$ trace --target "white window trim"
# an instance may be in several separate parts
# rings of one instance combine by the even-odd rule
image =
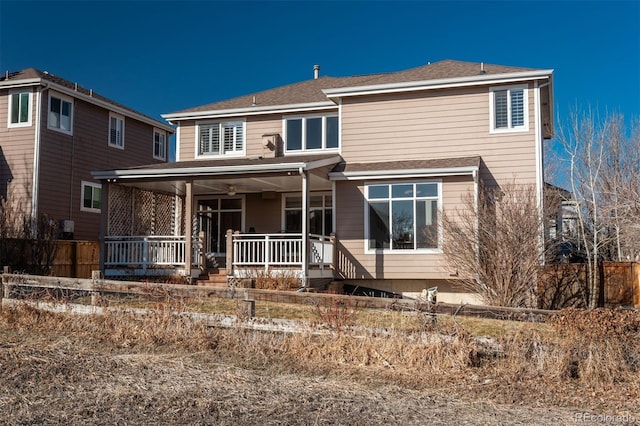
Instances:
[[[73,98],[63,95],[58,92],[49,91],[47,111],[47,128],[51,130],[69,135],[73,135],[74,125],[75,106]],[[64,129],[51,126],[50,113],[51,115],[51,99],[52,97],[56,98],[71,104],[70,115],[70,130],[64,130]]]
[[[8,107],[7,109],[8,113],[7,118],[8,128],[26,127],[30,127],[32,125],[33,105],[33,92],[25,90],[10,90],[8,98]],[[14,94],[22,94],[27,92],[29,96],[28,103],[28,121],[23,123],[12,123],[11,120],[13,108],[12,98]]]
[[[442,179],[417,179],[408,181],[366,181],[363,186],[364,204],[364,236],[363,240],[365,254],[389,254],[396,255],[419,254],[442,254],[443,238],[443,222],[442,218],[443,206]],[[415,184],[418,183],[433,183],[437,184],[438,190],[437,209],[438,207],[438,248],[394,249],[392,245],[386,249],[373,249],[369,247],[369,195],[368,197],[369,186],[382,185],[405,184]],[[429,197],[418,197],[421,198],[431,198]],[[415,214],[414,216],[414,224],[415,222]]]
[[[108,146],[119,149],[124,150],[125,148],[125,132],[126,134],[125,127],[126,123],[125,122],[125,117],[119,114],[110,111],[109,114]],[[122,124],[122,145],[118,145],[117,143],[111,143],[111,124],[112,118],[116,118],[117,120],[121,120]]]
[[[166,161],[168,148],[168,139],[167,132],[163,130],[154,127],[153,130],[153,144],[152,142],[153,148],[153,158],[159,160]],[[164,156],[157,156],[155,153],[155,144],[156,134],[160,134],[164,135]]]
[[[284,231],[286,230],[286,210],[294,210],[293,208],[287,209],[286,206],[286,198],[302,197],[302,192],[288,192],[281,194],[281,230]],[[312,192],[309,192],[309,204],[308,209],[311,210],[310,203],[310,198],[313,196],[323,196],[323,211],[328,209],[325,204],[325,197],[329,196],[332,200],[332,204],[330,208],[332,212],[333,222],[335,221],[335,199],[334,194],[330,191],[316,191]],[[336,232],[335,231],[334,223],[331,224],[332,232]],[[300,210],[303,208],[301,206]]]
[[[341,123],[340,114],[336,113],[319,114],[315,114],[295,115],[283,117],[282,122],[282,132],[284,143],[285,154],[295,154],[313,152],[340,152],[341,144]],[[320,148],[306,149],[306,119],[321,118],[322,120],[322,147]],[[287,120],[302,119],[302,126],[301,130],[302,134],[301,149],[295,150],[289,150],[287,142]],[[326,148],[326,119],[333,117],[338,118],[338,146],[334,148]]]
[[[501,86],[491,87],[489,90],[490,124],[490,133],[493,134],[505,133],[524,132],[529,131],[529,101],[528,97],[529,90],[528,85],[512,85],[508,86]],[[507,114],[509,123],[507,128],[495,128],[495,91],[504,91],[508,90]],[[511,102],[510,91],[513,89],[523,89],[523,105],[524,123],[522,126],[514,127],[511,126],[511,122],[512,118],[511,113]]]
[[[91,182],[83,181],[82,180],[81,185],[80,209],[82,211],[94,213],[100,213],[102,209],[91,208],[85,207],[84,204],[84,197],[85,187],[90,187],[95,188],[102,189],[102,185],[100,184],[93,183]],[[101,200],[100,199],[102,206],[102,199]],[[102,197],[102,193],[101,192],[101,197]]]
[[[195,135],[195,144],[194,156],[201,159],[208,158],[217,158],[240,157],[246,156],[247,142],[247,138],[246,119],[242,118],[231,118],[224,120],[211,120],[196,122]],[[243,129],[242,151],[233,151],[229,153],[217,154],[203,154],[199,152],[200,144],[200,127],[214,124],[233,123],[242,123]],[[221,147],[223,142],[221,140]]]

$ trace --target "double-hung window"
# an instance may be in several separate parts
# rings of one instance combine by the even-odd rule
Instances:
[[[441,182],[427,181],[423,182],[408,182],[384,184],[365,184],[366,207],[365,212],[365,230],[368,250],[382,249],[392,251],[432,251],[440,247],[440,235],[439,214],[441,195]]]
[[[153,158],[161,160],[166,160],[166,132],[154,128]]]
[[[124,149],[124,127],[125,121],[123,116],[113,113],[109,113],[109,136],[108,145],[114,147]]]
[[[198,156],[221,156],[244,155],[245,145],[245,121],[225,121],[227,122],[203,123],[199,124],[197,133],[198,141]]]
[[[511,86],[507,87],[498,87],[490,89],[490,116],[491,123],[490,128],[492,133],[515,131],[524,131],[528,130],[528,92],[526,86]]]
[[[52,93],[49,96],[49,105],[48,128],[56,130],[68,134],[72,134],[73,106],[73,99]]]
[[[10,92],[9,101],[8,127],[20,127],[31,126],[32,114],[32,93],[28,91],[23,92]]]
[[[339,139],[338,116],[333,115],[331,116],[316,116],[294,117],[285,119],[284,128],[286,152],[317,151],[320,150],[337,150],[339,146]]]
[[[101,185],[89,182],[82,181],[82,199],[81,210],[83,211],[99,213],[101,208]]]

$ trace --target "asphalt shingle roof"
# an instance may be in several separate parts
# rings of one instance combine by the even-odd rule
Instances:
[[[242,96],[191,108],[175,112],[181,113],[222,110],[251,107],[255,98],[255,106],[271,106],[309,103],[327,101],[327,97],[321,90],[350,87],[434,80],[452,78],[470,77],[480,75],[481,63],[448,60],[441,61],[397,72],[346,77],[332,77],[326,76]],[[483,68],[486,75],[496,75],[517,72],[532,71],[537,69],[487,64],[483,64]]]
[[[87,89],[75,83],[55,75],[32,68],[27,68],[19,71],[9,72],[0,76],[0,82],[13,80],[34,79],[39,78],[59,85],[104,102],[138,115],[143,116],[149,119],[167,126],[166,123],[156,118],[149,116],[101,95],[89,89]]]

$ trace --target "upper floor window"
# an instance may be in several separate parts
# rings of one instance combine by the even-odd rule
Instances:
[[[514,131],[524,131],[528,130],[528,92],[526,86],[512,86],[508,87],[490,88],[490,105],[491,133]]]
[[[8,127],[18,127],[31,126],[32,107],[31,96],[31,92],[10,92],[9,101],[9,116]]]
[[[51,93],[49,97],[49,111],[48,128],[60,131],[65,133],[72,134],[73,104],[73,99],[60,95]]]
[[[365,184],[366,207],[365,212],[365,235],[368,250],[382,249],[392,251],[398,251],[436,249],[440,247],[439,207],[441,198],[440,182],[421,181],[423,182],[407,182],[388,184]]]
[[[101,185],[89,182],[82,181],[82,199],[81,210],[83,211],[94,212],[99,213],[101,208]]]
[[[284,128],[286,152],[290,152],[316,150],[331,150],[338,149],[339,145],[339,139],[338,116],[306,116],[306,117],[285,118],[285,130]]]
[[[205,156],[244,155],[245,145],[245,121],[229,121],[227,122],[203,123],[198,125],[197,138],[198,136],[198,155]]]
[[[160,160],[166,160],[166,132],[154,128],[153,157]]]
[[[108,142],[109,146],[112,146],[117,148],[124,149],[124,117],[118,114],[110,113],[109,116],[109,138]]]

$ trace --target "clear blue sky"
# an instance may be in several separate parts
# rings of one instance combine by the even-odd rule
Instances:
[[[129,2],[104,1],[40,2],[0,0],[0,71],[34,67],[61,76],[155,118],[167,113],[312,78],[312,66],[319,63],[323,75],[342,76],[401,70],[444,59],[452,59],[555,70],[555,110],[561,121],[575,105],[622,113],[628,118],[640,117],[640,1],[484,2],[480,1],[346,2],[308,1],[286,2],[143,1]]]

